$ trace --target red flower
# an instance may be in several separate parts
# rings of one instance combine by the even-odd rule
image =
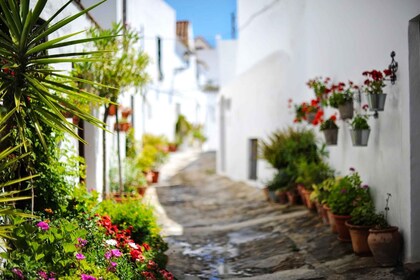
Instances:
[[[390,69],[386,69],[382,72],[387,76],[390,76],[392,73]]]
[[[132,259],[134,260],[138,260],[141,255],[142,257],[142,252],[139,250],[131,250],[130,253]]]

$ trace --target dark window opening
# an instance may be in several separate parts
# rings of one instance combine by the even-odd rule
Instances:
[[[159,81],[162,81],[164,77],[162,67],[162,41],[160,37],[157,37],[157,61],[158,73],[158,77]]]

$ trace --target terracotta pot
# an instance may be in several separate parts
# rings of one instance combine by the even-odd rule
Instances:
[[[116,105],[112,104],[109,106],[108,115],[111,116],[115,116],[116,114]]]
[[[152,175],[152,183],[157,183],[159,178],[159,171],[153,170],[151,171],[150,171]]]
[[[276,194],[278,203],[283,204],[287,204],[288,201],[286,191],[277,191]]]
[[[138,194],[143,197],[144,196],[147,189],[147,186],[143,186],[141,187],[137,187],[136,189]]]
[[[168,144],[168,148],[169,152],[176,152],[177,150],[177,145],[173,143],[169,143],[171,144]]]
[[[303,204],[304,205],[306,206],[306,199],[304,193],[305,188],[304,186],[299,184],[298,186],[297,184],[297,190]]]
[[[305,189],[302,190],[305,200],[306,206],[309,210],[315,210],[315,204],[310,200],[310,196],[312,192],[312,191]]]
[[[350,224],[349,221],[346,221],[345,224],[348,228],[350,233],[352,245],[353,250],[356,255],[361,256],[368,256],[372,255],[371,251],[368,245],[367,238],[368,240],[369,230],[371,226],[359,226]]]
[[[297,205],[297,201],[298,195],[296,192],[297,191],[291,190],[293,191],[287,191],[286,193],[289,203],[289,205]]]
[[[345,224],[345,222],[349,220],[352,217],[348,215],[337,215],[333,214],[333,217],[335,221],[336,227],[338,234],[338,239],[343,242],[351,242],[351,238],[349,230]]]
[[[370,229],[368,239],[367,239],[369,247],[374,257],[376,262],[381,266],[385,267],[390,266],[395,266],[398,262],[400,254],[401,246],[401,236],[398,230],[398,227],[390,227],[388,228],[379,230],[375,229]]]
[[[327,211],[324,207],[325,203],[324,205],[319,204],[319,209],[320,215],[322,219],[322,221],[324,224],[328,225],[330,224]]]
[[[323,206],[327,213],[328,220],[330,225],[331,230],[333,233],[337,233],[337,229],[336,227],[335,220],[332,213],[330,208],[326,205]]]
[[[268,202],[272,203],[276,203],[278,198],[277,197],[275,191],[270,190],[268,189],[270,188],[266,187],[262,190],[264,190],[265,195]]]

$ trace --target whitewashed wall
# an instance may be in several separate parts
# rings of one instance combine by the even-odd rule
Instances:
[[[88,144],[85,149],[86,154],[87,174],[86,184],[88,189],[102,190],[102,166],[101,162],[102,155],[101,142],[99,136],[99,130],[86,123],[85,134]],[[50,40],[61,36],[89,29],[93,26],[92,21],[85,16],[82,16],[68,25],[49,36]],[[64,0],[48,1],[41,17],[45,20],[57,12],[57,10],[69,1]],[[76,14],[80,12],[78,5],[70,4],[56,19],[53,23],[59,20]],[[49,52],[71,52],[83,50],[87,46],[80,45],[76,46],[63,48],[52,50]],[[72,69],[70,63],[55,64],[55,68],[69,71]],[[72,38],[76,39],[86,38],[86,33],[82,33]],[[78,143],[75,139],[71,139],[76,152],[78,148]],[[99,115],[98,110],[95,109],[93,113],[98,117]],[[31,7],[35,7],[35,1],[31,1]]]
[[[330,148],[330,163],[342,174],[346,174],[349,167],[356,168],[364,181],[370,185],[379,211],[384,208],[386,192],[392,194],[389,222],[399,226],[405,240],[405,261],[420,261],[420,240],[415,233],[419,231],[420,223],[414,218],[419,214],[409,198],[418,195],[419,191],[410,183],[413,175],[410,171],[410,137],[408,51],[408,22],[420,13],[420,2],[415,0],[400,1],[394,0],[348,1],[327,0],[305,1],[238,0],[238,37],[235,68],[236,78],[221,89],[221,95],[231,100],[230,110],[225,110],[225,148],[225,173],[235,179],[246,180],[248,159],[247,142],[249,138],[264,138],[274,130],[292,125],[292,112],[287,107],[287,99],[292,98],[295,103],[311,99],[312,93],[304,83],[316,76],[331,76],[335,82],[351,80],[362,84],[364,70],[385,69],[391,61],[389,54],[393,49],[397,54],[396,59],[399,63],[398,80],[395,86],[387,87],[388,97],[385,112],[380,113],[379,119],[370,118],[371,134],[368,148],[352,147],[347,123],[340,123],[339,146]],[[271,171],[259,161],[260,182],[270,177]],[[367,101],[363,96],[363,105]]]

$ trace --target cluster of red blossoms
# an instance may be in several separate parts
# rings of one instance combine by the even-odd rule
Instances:
[[[382,93],[382,88],[385,87],[385,81],[386,77],[391,76],[392,73],[390,69],[386,69],[382,71],[375,70],[362,72],[362,75],[367,77],[367,78],[364,82],[365,87],[364,88],[366,92],[373,94],[378,93]]]
[[[9,75],[13,77],[15,76],[15,71],[14,71],[7,67],[5,66],[9,63],[8,61],[3,59],[1,62],[3,66],[0,71],[1,72],[7,75]]]
[[[310,103],[304,102],[297,106],[295,106],[296,116],[294,120],[295,123],[301,122],[301,121],[305,120],[315,125],[319,124],[322,120],[324,113],[320,104],[321,99],[318,97],[317,99],[313,99]]]
[[[105,228],[106,234],[116,241],[116,245],[115,246],[123,251],[127,250],[132,261],[137,262],[144,264],[148,271],[141,272],[142,276],[149,280],[163,279],[168,280],[173,280],[174,278],[172,274],[164,269],[160,269],[157,263],[151,259],[147,260],[147,256],[143,254],[152,250],[148,243],[144,243],[141,245],[137,244],[132,240],[131,236],[132,230],[132,226],[128,227],[129,228],[123,230],[119,229],[117,225],[112,224],[110,217],[104,214],[99,221],[99,225]]]

